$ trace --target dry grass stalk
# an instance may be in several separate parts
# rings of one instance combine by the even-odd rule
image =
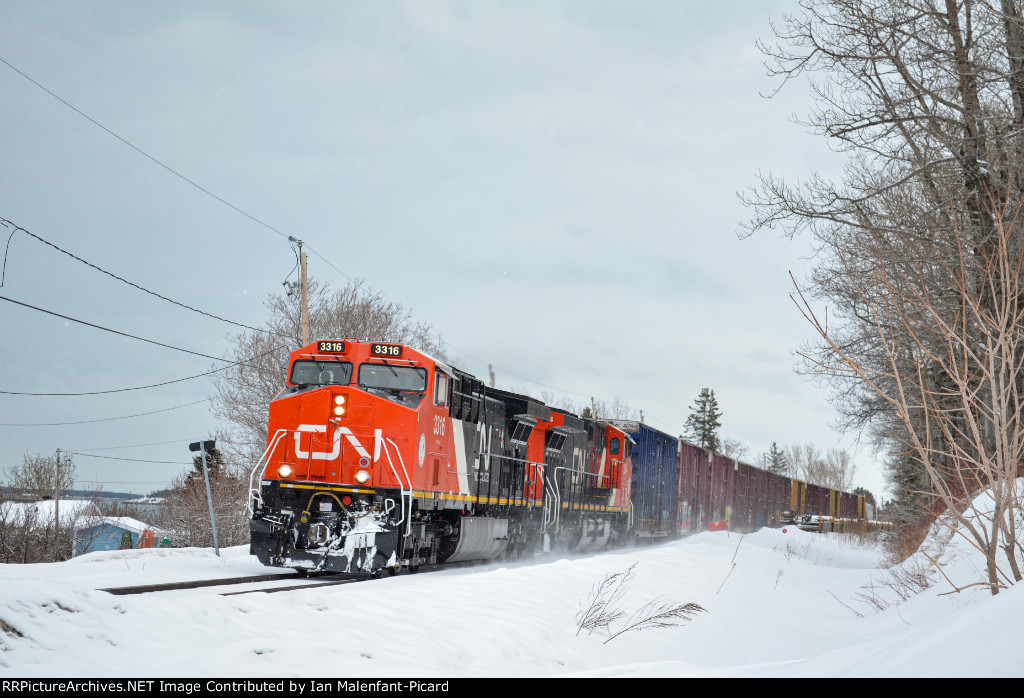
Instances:
[[[655,628],[671,627],[681,624],[706,609],[695,603],[675,603],[656,599],[647,603],[631,614],[618,630],[613,632],[612,625],[628,615],[621,605],[625,594],[634,578],[637,562],[624,571],[607,574],[592,590],[585,605],[581,604],[577,617],[577,636],[586,629],[588,635],[597,629],[606,629],[610,635],[603,645],[627,632]]]

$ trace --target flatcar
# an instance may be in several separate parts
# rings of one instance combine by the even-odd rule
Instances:
[[[836,512],[855,501],[733,461],[637,422],[589,420],[524,395],[490,388],[473,376],[408,345],[343,339],[318,340],[291,353],[283,390],[270,402],[267,449],[251,476],[251,551],[265,565],[362,577],[416,570],[422,565],[493,559],[549,550],[587,552],[635,541],[663,539],[717,525],[742,530],[777,523],[783,509],[833,507]]]

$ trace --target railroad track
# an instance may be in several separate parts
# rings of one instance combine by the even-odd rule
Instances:
[[[221,592],[221,596],[228,596],[257,593],[273,593],[319,587],[339,585],[368,580],[373,578],[344,578],[334,575],[324,575],[312,577],[306,577],[294,572],[256,575],[242,577],[196,580],[145,585],[105,588],[97,590],[116,595],[136,595],[140,594],[246,584],[257,584],[292,579],[300,582],[294,585],[265,587],[235,591]],[[445,564],[429,565],[421,565],[417,573],[421,574],[445,570],[474,567],[481,564],[478,560]]]
[[[336,579],[333,580],[281,587],[275,587],[264,589],[254,589],[221,593],[222,596],[229,596],[256,593],[272,593],[318,587],[330,586],[353,583],[366,580],[360,579]]]
[[[104,592],[119,596],[194,589],[200,588],[276,582],[287,579],[302,580],[302,583],[288,586],[275,586],[220,593],[225,596],[253,593],[271,593],[317,587],[344,584],[362,580],[349,578],[342,579],[334,578],[320,578],[324,581],[319,581],[315,578],[305,578],[293,572],[276,574],[258,575],[241,577],[197,580],[99,589]]]

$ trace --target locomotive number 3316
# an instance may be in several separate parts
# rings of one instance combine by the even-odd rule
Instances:
[[[371,355],[378,356],[397,357],[401,356],[403,347],[400,345],[395,345],[375,343],[371,345],[370,350]]]

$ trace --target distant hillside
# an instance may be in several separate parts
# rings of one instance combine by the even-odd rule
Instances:
[[[104,500],[116,500],[120,501],[125,500],[139,499],[143,495],[125,492],[111,492],[105,491],[97,492],[93,490],[72,490],[66,493],[61,493],[61,498],[78,499],[90,499],[97,495]],[[0,492],[4,499],[21,499],[18,492],[9,487],[0,487]]]

